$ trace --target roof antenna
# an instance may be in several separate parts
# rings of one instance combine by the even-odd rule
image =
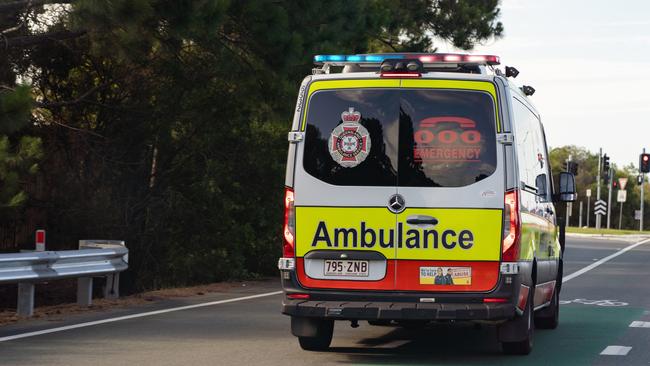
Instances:
[[[506,78],[507,77],[511,77],[515,78],[518,76],[519,72],[515,67],[510,66],[506,66],[505,69]]]

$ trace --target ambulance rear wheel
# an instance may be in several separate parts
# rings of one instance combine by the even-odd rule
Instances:
[[[533,339],[535,326],[534,321],[534,312],[532,296],[529,296],[529,300],[527,302],[526,309],[521,319],[517,319],[517,327],[521,326],[525,332],[525,336],[523,339],[516,341],[507,341],[501,342],[503,352],[506,354],[515,355],[527,355],[532,351],[533,345]]]
[[[299,336],[299,344],[303,350],[312,351],[324,351],[328,349],[331,343],[333,335],[334,321],[332,320],[321,320],[317,328],[316,336],[311,337],[307,337]]]

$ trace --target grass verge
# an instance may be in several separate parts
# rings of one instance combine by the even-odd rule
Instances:
[[[567,227],[566,230],[567,233],[595,234],[605,235],[650,235],[650,231],[627,230],[607,229],[585,228],[571,227]]]

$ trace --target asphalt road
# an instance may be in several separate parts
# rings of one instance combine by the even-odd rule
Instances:
[[[280,295],[276,294],[231,302],[225,300],[277,291],[279,282],[271,281],[231,291],[100,313],[77,315],[62,320],[29,322],[0,328],[0,365],[193,365],[315,365],[338,364],[390,365],[405,364],[448,365],[497,365],[520,364],[524,361],[529,365],[648,365],[650,361],[650,327],[629,327],[632,322],[650,322],[650,241],[626,252],[564,283],[561,295],[561,322],[557,330],[536,330],[535,348],[529,356],[502,356],[494,327],[442,324],[419,330],[412,330],[390,327],[373,327],[365,323],[353,330],[346,322],[337,322],[331,352],[308,352],[300,350],[297,340],[290,334],[288,318],[280,314]],[[634,243],[629,241],[570,237],[565,257],[565,276],[580,270]],[[6,337],[100,320],[128,317],[126,319],[10,340]],[[207,303],[214,304],[140,317],[136,314]],[[600,355],[609,346],[614,353],[627,353],[623,355]]]

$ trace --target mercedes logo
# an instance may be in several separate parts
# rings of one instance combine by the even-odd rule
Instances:
[[[404,198],[400,195],[399,194],[395,194],[390,197],[388,201],[388,208],[391,212],[395,213],[399,213],[403,211],[405,208],[405,202]]]

